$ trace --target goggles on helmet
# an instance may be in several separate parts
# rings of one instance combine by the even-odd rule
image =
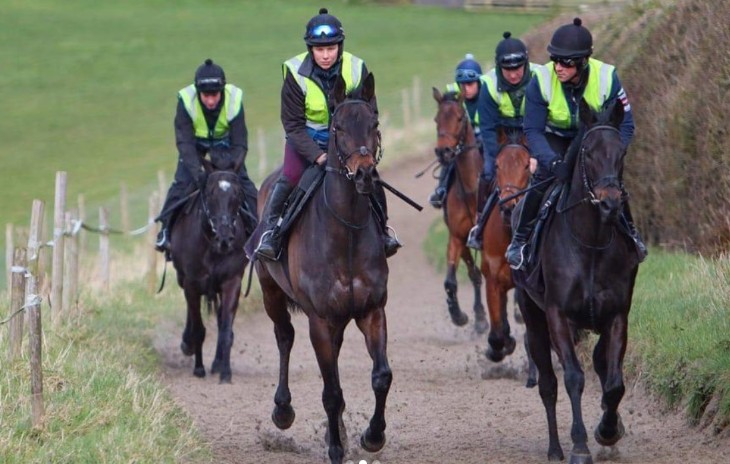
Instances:
[[[512,69],[517,68],[525,64],[527,60],[526,54],[521,52],[517,52],[504,55],[499,58],[499,63],[498,63],[501,68]]]
[[[480,75],[477,71],[470,69],[456,69],[456,78],[457,82],[469,82],[479,80]]]
[[[550,58],[551,61],[560,65],[566,68],[571,68],[576,67],[579,60],[580,59],[572,58],[565,58],[552,55]]]
[[[322,24],[313,27],[309,30],[308,37],[311,38],[335,38],[340,35],[339,30],[331,25],[327,24]]]
[[[200,92],[218,92],[222,90],[224,86],[223,80],[218,77],[213,77],[209,78],[201,78],[196,81],[196,89]]]

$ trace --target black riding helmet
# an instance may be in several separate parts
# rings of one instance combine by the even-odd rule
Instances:
[[[592,36],[588,29],[582,26],[582,20],[576,17],[571,24],[564,25],[560,27],[555,31],[549,44],[547,50],[552,57],[568,59],[576,59],[587,58],[592,54],[593,48],[593,43]]]
[[[209,57],[203,64],[198,67],[195,73],[195,85],[198,92],[209,93],[222,92],[226,83],[225,73],[221,67],[213,62]]]
[[[503,40],[500,41],[495,50],[495,63],[497,67],[505,69],[515,69],[525,65],[528,61],[528,53],[525,44],[520,40],[511,37],[511,32],[508,31],[503,33]]]
[[[307,23],[304,38],[307,47],[341,44],[345,38],[343,27],[339,19],[334,16],[329,14],[327,8],[321,8],[318,15],[311,18]]]

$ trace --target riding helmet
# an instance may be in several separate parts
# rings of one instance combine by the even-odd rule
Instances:
[[[195,73],[195,84],[197,92],[212,93],[219,92],[224,89],[226,82],[225,74],[222,68],[211,60],[213,59],[207,58],[203,64],[198,67]]]
[[[528,52],[526,46],[521,40],[511,37],[511,32],[508,31],[503,33],[503,40],[500,41],[495,50],[495,62],[497,67],[505,69],[515,69],[524,66],[528,61]]]
[[[593,46],[592,36],[588,29],[583,26],[581,18],[575,18],[571,24],[564,25],[560,27],[555,31],[549,44],[547,50],[551,56],[568,59],[573,58],[584,58],[588,57],[592,54]]]
[[[345,39],[344,30],[340,21],[338,18],[328,13],[327,8],[321,8],[318,15],[311,18],[307,23],[304,38],[305,42],[309,47],[316,46],[334,45],[342,43]]]
[[[482,71],[480,64],[475,60],[472,54],[467,53],[462,61],[459,62],[455,70],[455,79],[457,83],[466,83],[479,81]]]

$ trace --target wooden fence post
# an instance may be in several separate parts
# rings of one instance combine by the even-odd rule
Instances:
[[[411,119],[409,98],[409,94],[408,89],[402,89],[402,101],[403,123],[403,130],[408,131],[411,125]]]
[[[157,273],[157,253],[155,246],[157,231],[157,227],[152,226],[148,230],[146,240],[147,264],[145,276],[146,286],[149,292],[154,294],[156,285]],[[154,191],[149,198],[149,208],[148,210],[149,222],[152,223],[159,212],[159,195]]]
[[[64,272],[64,278],[62,300],[62,312],[66,318],[76,309],[78,300],[78,234],[73,233],[75,211],[68,211],[65,216],[66,233],[64,237],[65,241]]]
[[[420,77],[416,75],[417,76],[413,76],[412,94],[413,112],[414,120],[416,121],[420,120],[422,116],[421,111],[421,86]]]
[[[162,203],[166,197],[166,194],[169,186],[166,180],[165,172],[162,170],[158,170],[157,174],[158,182],[158,194]]]
[[[128,202],[128,191],[126,183],[122,182],[120,186],[120,203],[121,225],[121,230],[126,233],[130,231],[129,205]]]
[[[66,195],[67,173],[59,170],[56,175],[54,210],[54,225],[52,243],[53,241],[52,270],[51,299],[50,303],[52,318],[54,325],[59,323],[62,306],[63,278],[64,244],[64,236],[63,238]]]
[[[83,194],[78,194],[78,220],[85,224],[86,218],[85,199]],[[87,235],[86,231],[82,228],[79,232],[79,248],[80,252],[87,249]]]
[[[41,426],[44,414],[42,364],[42,334],[40,297],[38,293],[37,282],[37,274],[39,270],[39,256],[41,244],[41,235],[44,207],[44,203],[39,200],[33,200],[30,230],[28,242],[28,253],[27,257],[28,265],[28,273],[26,281],[25,303],[29,324],[30,363],[31,373],[31,388],[32,422],[33,427],[37,429]]]
[[[11,298],[9,314],[12,318],[9,322],[9,360],[11,362],[19,357],[21,350],[23,331],[23,326],[24,316],[22,312],[16,313],[22,309],[25,303],[25,285],[26,263],[26,249],[18,246],[14,251],[14,256],[12,261],[11,282]]]
[[[8,291],[11,291],[12,287],[12,274],[11,269],[13,265],[14,251],[14,236],[13,225],[7,222],[6,227],[5,239],[6,249],[5,258],[6,262],[7,280]]]
[[[99,229],[101,230],[99,244],[99,255],[100,271],[102,291],[107,292],[110,288],[110,256],[109,233],[108,210],[102,206],[99,210]]]

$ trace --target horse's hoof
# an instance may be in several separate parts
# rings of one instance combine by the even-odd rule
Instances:
[[[455,325],[459,326],[463,326],[467,324],[469,320],[468,316],[463,312],[459,310],[458,314],[450,313],[452,321]]]
[[[194,353],[194,348],[190,345],[184,341],[182,341],[180,347],[180,348],[182,352],[185,356],[192,356]]]
[[[295,413],[293,409],[290,405],[282,406],[276,405],[272,413],[272,421],[279,429],[284,430],[288,429],[293,423],[295,419]]]
[[[489,328],[489,324],[487,320],[483,317],[477,317],[475,323],[475,330],[478,334],[482,334],[486,332]]]
[[[516,346],[516,342],[514,338],[510,336],[507,341],[503,350],[505,355],[511,355],[515,350]]]
[[[222,372],[221,371],[219,384],[232,384],[232,373],[230,372],[224,373],[226,372]]]
[[[625,433],[625,429],[619,414],[616,429],[616,433],[611,436],[607,436],[603,434],[602,430],[602,422],[597,426],[594,432],[594,437],[597,443],[603,446],[613,446],[623,437]]]
[[[488,347],[485,354],[488,359],[493,362],[498,363],[496,362],[500,362],[505,358],[505,354],[503,349],[498,351],[494,350],[491,346],[488,346]]]
[[[549,450],[548,455],[548,459],[550,462],[554,462],[563,461],[564,459],[564,455],[562,450],[560,446],[559,446],[555,449]]]
[[[591,456],[590,452],[571,452],[570,461],[569,459],[569,464],[593,464],[592,456]]]
[[[199,378],[204,378],[206,375],[205,368],[203,367],[196,367],[193,372],[194,376],[198,377]]]
[[[374,435],[371,431],[370,426],[361,436],[361,446],[364,450],[368,452],[373,453],[377,452],[381,450],[385,444],[385,437],[384,433],[379,433],[380,437]]]
[[[537,382],[535,378],[533,377],[528,377],[527,381],[526,382],[525,387],[529,389],[530,388],[534,388],[537,384]]]

